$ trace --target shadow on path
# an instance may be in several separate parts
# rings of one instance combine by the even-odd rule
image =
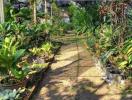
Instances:
[[[120,94],[118,91],[114,91],[109,89],[107,84],[102,80],[101,79],[100,74],[98,70],[94,65],[94,63],[91,58],[92,58],[86,49],[78,44],[79,43],[74,43],[72,44],[67,44],[62,47],[58,56],[56,56],[56,60],[57,59],[55,63],[51,65],[51,67],[48,71],[48,72],[44,74],[44,77],[40,83],[39,83],[37,91],[32,100],[120,100]],[[68,52],[70,52],[70,53],[68,56]]]

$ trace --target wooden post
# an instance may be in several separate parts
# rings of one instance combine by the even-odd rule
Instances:
[[[45,0],[45,14],[47,14],[47,1]]]
[[[52,3],[51,5],[51,17],[52,19],[53,11],[52,13],[53,9],[52,11],[53,7],[52,9]]]
[[[4,23],[4,1],[2,0],[0,0],[0,23]]]
[[[51,8],[51,21],[53,16],[53,11],[52,2],[50,8],[51,6],[50,10]]]
[[[46,23],[47,21],[47,2],[48,1],[44,0],[44,19]]]
[[[37,21],[36,11],[37,13],[36,8],[36,0],[33,0],[33,21],[35,25]]]

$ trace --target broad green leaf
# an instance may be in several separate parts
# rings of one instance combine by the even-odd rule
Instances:
[[[24,49],[19,49],[21,50],[17,50],[14,56],[14,59],[13,63],[16,63],[20,58],[21,57],[24,55],[25,51]]]

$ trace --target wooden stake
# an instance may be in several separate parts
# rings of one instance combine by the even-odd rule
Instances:
[[[4,23],[4,4],[3,0],[0,0],[0,23]]]
[[[33,21],[35,25],[37,21],[36,11],[37,13],[36,8],[36,0],[34,0],[33,3]]]

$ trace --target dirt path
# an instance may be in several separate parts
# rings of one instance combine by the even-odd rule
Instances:
[[[50,70],[49,71],[45,76],[41,84],[40,88],[36,94],[34,98],[34,100],[128,100],[126,99],[121,99],[120,88],[115,85],[111,86],[110,86],[107,84],[101,79],[100,72],[95,66],[94,62],[91,55],[89,53],[84,46],[81,45],[83,44],[75,43],[70,43],[63,45],[59,53],[56,57],[56,62],[53,63]]]

